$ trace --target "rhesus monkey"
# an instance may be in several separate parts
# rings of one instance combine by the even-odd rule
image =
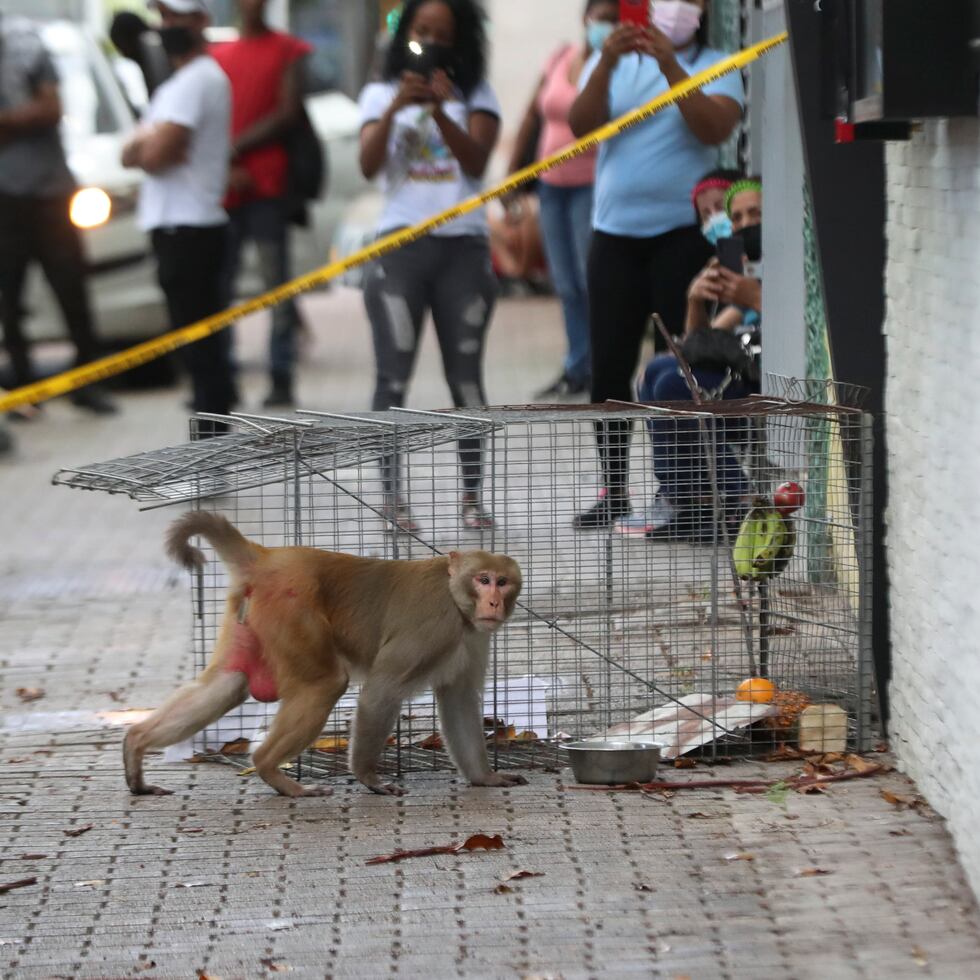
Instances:
[[[180,689],[148,718],[130,728],[123,743],[126,780],[132,793],[160,795],[171,792],[145,783],[142,768],[145,751],[183,741],[243,702],[247,696],[282,702],[267,736],[252,757],[258,774],[277,792],[288,797],[329,795],[329,787],[303,787],[278,767],[303,752],[322,731],[329,714],[352,680],[362,681],[350,748],[350,769],[373,792],[400,795],[401,790],[378,779],[377,761],[396,722],[402,701],[424,688],[434,688],[442,732],[454,764],[474,786],[508,786],[527,782],[522,776],[490,770],[484,737],[482,695],[491,635],[510,617],[522,586],[521,569],[513,559],[476,550],[420,561],[372,559],[302,547],[264,547],[248,540],[225,518],[205,512],[190,512],[171,525],[166,540],[168,554],[189,570],[201,568],[205,556],[188,541],[197,534],[209,541],[230,572],[231,581],[223,620],[210,664],[194,682]]]

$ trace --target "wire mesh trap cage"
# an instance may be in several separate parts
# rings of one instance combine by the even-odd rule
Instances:
[[[234,432],[213,438],[199,438],[210,419],[193,419],[191,442],[56,474],[55,483],[130,495],[145,507],[180,505],[216,511],[261,545],[303,545],[373,557],[411,560],[473,547],[510,554],[523,568],[524,586],[517,610],[493,642],[484,700],[486,734],[494,763],[503,766],[553,766],[563,762],[562,743],[573,737],[659,742],[664,758],[770,752],[782,742],[831,751],[869,747],[876,704],[870,653],[871,417],[857,408],[771,397],[693,405],[516,406],[456,413],[401,410],[345,416],[303,411],[287,420],[238,415],[227,418]],[[406,701],[380,767],[390,774],[449,767],[430,692]],[[196,667],[203,670],[215,639],[228,585],[223,565],[202,541],[208,562],[191,584],[192,648]],[[298,762],[304,775],[346,775],[346,753],[358,692],[353,685],[332,713],[323,733]],[[250,701],[198,736],[197,752],[233,751],[260,740],[277,706]],[[797,486],[781,511],[776,488],[788,480]]]

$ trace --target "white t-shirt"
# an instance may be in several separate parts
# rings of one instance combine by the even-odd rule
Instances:
[[[139,226],[145,230],[177,225],[210,226],[224,224],[228,217],[221,204],[226,190],[230,150],[231,92],[228,78],[214,59],[207,55],[199,55],[182,67],[155,91],[145,115],[146,124],[171,122],[191,130],[187,160],[155,174],[147,174],[141,186],[138,213]]]
[[[480,192],[483,181],[466,175],[447,146],[437,125],[432,119],[430,106],[408,106],[395,115],[389,137],[386,160],[380,173],[380,186],[385,196],[385,206],[378,226],[381,233],[420,222]],[[466,132],[470,113],[480,111],[499,117],[500,109],[496,95],[486,82],[481,82],[464,102],[461,95],[443,104],[443,110],[454,123]],[[366,85],[360,96],[361,126],[379,120],[396,96],[398,84],[394,82],[377,82]],[[485,210],[481,208],[431,232],[436,236],[487,235]]]

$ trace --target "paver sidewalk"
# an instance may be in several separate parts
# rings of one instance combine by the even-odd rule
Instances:
[[[150,778],[176,791],[173,797],[132,799],[122,782],[120,741],[127,710],[154,706],[191,672],[185,644],[190,613],[186,580],[163,559],[160,541],[169,511],[141,513],[128,501],[47,486],[54,469],[183,440],[184,422],[176,392],[129,396],[121,420],[88,420],[55,403],[44,422],[20,429],[21,457],[0,467],[2,553],[0,557],[0,884],[36,876],[37,884],[0,894],[0,977],[263,977],[288,972],[298,977],[605,977],[726,978],[975,977],[980,959],[980,917],[941,821],[926,806],[898,807],[881,797],[883,788],[912,800],[916,789],[897,773],[831,786],[826,794],[789,794],[784,805],[762,797],[699,789],[662,797],[574,790],[568,772],[535,772],[529,786],[506,791],[468,788],[451,773],[409,776],[405,799],[381,798],[339,779],[331,798],[288,801],[229,767],[147,761]],[[311,300],[318,340],[304,363],[304,402],[347,411],[369,403],[369,346],[355,300],[339,292]],[[560,333],[554,305],[534,302],[502,305],[491,346],[489,387],[495,401],[521,401],[557,367]],[[399,849],[448,843],[480,831],[502,834],[507,849],[368,866],[367,858]],[[743,763],[733,767],[665,772],[667,778],[779,776],[798,771],[798,763]],[[431,345],[421,363],[414,405],[446,403]],[[255,364],[260,342],[249,336],[240,346],[245,365]],[[44,697],[24,704],[16,689],[43,688]],[[253,397],[263,386],[253,371],[245,388]],[[518,869],[542,874],[504,883]]]

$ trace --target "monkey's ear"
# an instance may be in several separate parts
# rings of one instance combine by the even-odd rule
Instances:
[[[451,551],[448,555],[449,560],[448,567],[448,575],[453,576],[458,569],[461,556],[458,551]]]

